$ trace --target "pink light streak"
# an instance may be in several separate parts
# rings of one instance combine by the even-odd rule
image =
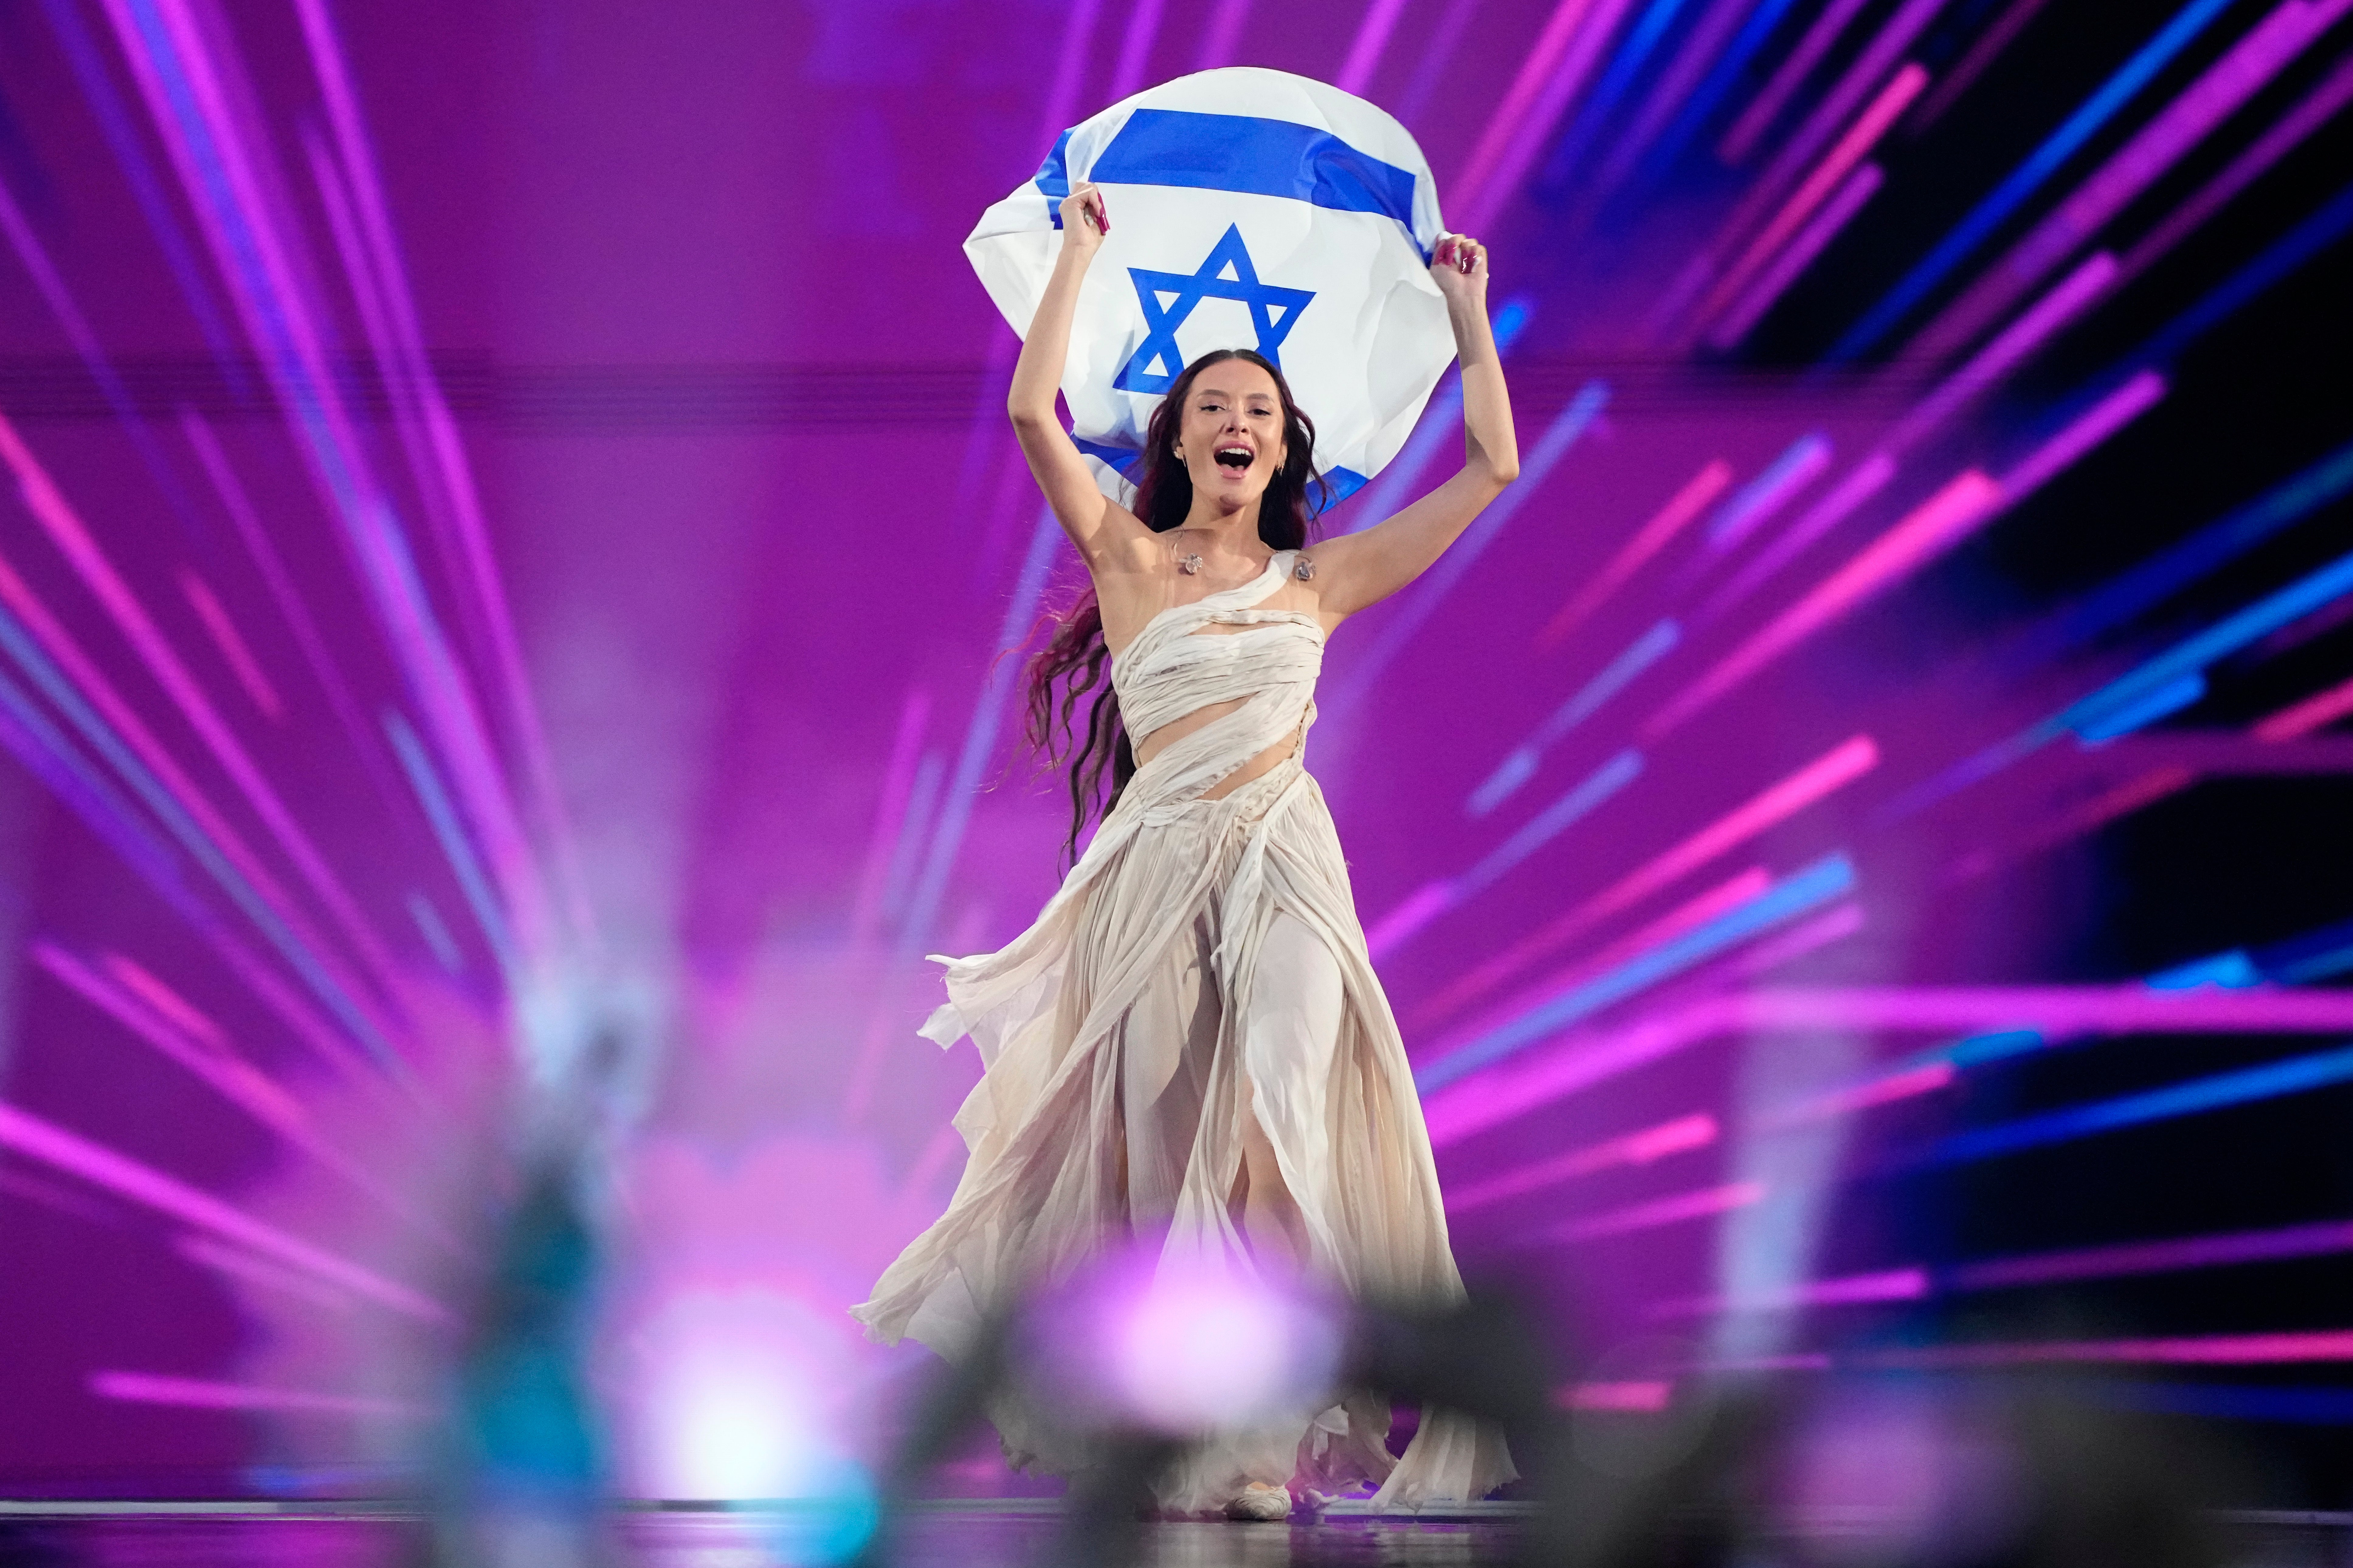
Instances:
[[[1704,624],[1714,622],[1885,488],[1899,469],[1894,458],[1883,450],[1873,452],[1812,505],[1787,530],[1704,604],[1696,618]]]
[[[423,1419],[429,1412],[410,1402],[364,1396],[332,1394],[190,1379],[108,1369],[90,1373],[88,1385],[91,1393],[102,1398],[124,1402],[229,1411],[254,1411]]]
[[[2260,720],[2251,731],[2259,741],[2274,743],[2299,738],[2319,731],[2353,712],[2353,679],[2348,679]]]
[[[1883,440],[1887,450],[1901,451],[1925,438],[1969,402],[1998,384],[2011,369],[2106,294],[2116,285],[2120,268],[2112,254],[2103,251],[2093,254],[1907,414]]]
[[[254,153],[268,142],[241,125],[206,35],[185,0],[155,0],[168,42],[153,46],[121,0],[107,0],[107,11],[249,335],[257,344],[293,437],[334,517],[424,718],[452,763],[455,783],[518,917],[534,920],[537,882],[489,747],[477,705],[438,629],[406,546],[369,471],[362,442],[338,396],[310,297],[298,282],[304,273],[290,252],[298,226],[291,213],[269,198],[274,187]],[[164,84],[151,46],[166,48],[188,87],[190,118]],[[199,140],[219,178],[209,175]]]
[[[1960,1070],[1952,1061],[1940,1061],[1873,1078],[1802,1100],[1767,1112],[1757,1121],[1760,1129],[1774,1131],[1841,1117],[1942,1089],[1957,1079]]]
[[[1866,1352],[1836,1358],[1837,1364],[1870,1368],[1905,1369],[1958,1368],[2066,1363],[2212,1365],[2292,1364],[2353,1362],[2353,1329],[2343,1330],[2100,1341],[2061,1341],[2018,1343],[1962,1344]]]
[[[2153,370],[2143,370],[2106,395],[2000,479],[2004,508],[2014,506],[2167,395],[2168,384],[2164,376]]]
[[[1929,79],[1926,70],[1915,63],[1906,65],[1891,79],[1820,163],[1798,186],[1703,300],[1695,315],[1702,326],[1729,306],[1850,174],[1926,87]]]
[[[230,1042],[216,1023],[137,963],[121,953],[109,952],[102,959],[103,967],[122,987],[174,1026],[212,1048],[230,1050]]]
[[[2120,265],[2119,285],[2141,274],[2345,107],[2353,98],[2353,58],[2347,58],[2305,98],[2126,252]]]
[[[1405,0],[1371,0],[1334,84],[1344,91],[1361,96],[1367,90],[1396,24],[1404,8]]]
[[[1721,227],[1710,251],[1719,258],[1757,226],[1766,212],[1799,182],[1800,172],[1813,164],[1841,126],[1849,125],[1857,112],[1947,0],[1909,0],[1892,16],[1788,138]]]
[[[1451,1213],[1462,1213],[1612,1167],[1643,1165],[1671,1154],[1705,1147],[1715,1142],[1721,1130],[1714,1116],[1695,1112],[1631,1133],[1612,1138],[1549,1160],[1541,1161],[1492,1180],[1455,1186],[1446,1194],[1446,1206]]]
[[[1476,994],[1493,987],[1507,975],[1556,949],[1725,852],[1754,838],[1875,768],[1880,757],[1873,739],[1858,734],[1773,784],[1475,969],[1442,994],[1448,999]]]
[[[1831,0],[1772,74],[1756,98],[1736,120],[1717,146],[1717,158],[1726,165],[1736,165],[1746,161],[1759,138],[1868,0]]]
[[[1216,68],[1233,63],[1253,0],[1218,0],[1194,65],[1197,71]]]
[[[1525,172],[1548,131],[1593,66],[1629,0],[1560,0],[1479,138],[1453,187],[1461,192],[1461,232],[1477,234],[1488,227]]]
[[[365,963],[387,986],[396,984],[396,964],[347,890],[115,569],[83,522],[5,416],[0,416],[0,456],[16,473],[25,504],[70,563],[219,763]]]
[[[1728,1034],[1811,1029],[1973,1034],[1999,1029],[2034,1028],[2047,1036],[2192,1033],[2331,1033],[2353,1028],[2353,991],[2288,989],[2161,991],[2130,983],[2110,987],[1775,987],[1699,997],[1616,1026],[1571,1032],[1546,1051],[1502,1065],[1434,1094],[1423,1108],[1432,1144],[1444,1146],[1709,1039]]]
[[[1862,931],[1867,921],[1862,904],[1851,900],[1733,954],[1723,963],[1724,973],[1742,980],[1750,979]],[[1703,984],[1713,976],[1704,971],[1700,978]]]
[[[1983,1259],[1952,1268],[1947,1279],[1951,1289],[1973,1290],[2049,1284],[2353,1251],[2353,1219],[2279,1228]]]
[[[1942,554],[1992,515],[2001,495],[2000,485],[1974,468],[1955,478],[1783,613],[1746,639],[1642,725],[1642,739],[1653,742],[1673,731],[1810,637]]]
[[[1717,1215],[1753,1205],[1767,1196],[1767,1186],[1758,1181],[1743,1181],[1633,1205],[1546,1231],[1541,1238],[1547,1241],[1577,1242],[1605,1238]]]
[[[1629,1380],[1609,1382],[1584,1382],[1563,1385],[1553,1393],[1552,1404],[1561,1409],[1640,1414],[1664,1412],[1671,1401],[1673,1384],[1664,1380]]]
[[[1781,1311],[1822,1306],[1872,1304],[1924,1299],[1933,1291],[1929,1272],[1920,1268],[1908,1268],[1801,1283],[1776,1290],[1740,1296],[1715,1295],[1658,1303],[1647,1310],[1653,1319],[1711,1317],[1728,1313]]]
[[[406,793],[390,787],[388,776],[378,760],[378,743],[365,721],[308,607],[259,518],[251,500],[211,427],[191,409],[180,410],[181,428],[292,634],[380,795],[388,805],[406,805]]]
[[[1538,649],[1552,647],[1567,637],[1584,619],[1707,509],[1731,484],[1734,475],[1731,467],[1720,458],[1704,465],[1549,619],[1535,639]]]
[[[365,1018],[368,1009],[306,918],[295,909],[282,886],[181,768],[6,560],[0,556],[0,603],[15,613],[88,702],[150,772],[319,968]],[[249,981],[261,971],[258,964],[248,963],[237,965]],[[339,1042],[322,1047],[339,1060],[345,1056]]]
[[[1648,924],[1520,992],[1453,1032],[1432,1049],[1434,1053],[1450,1049],[1547,997],[1617,965],[1635,954],[1683,933],[1764,893],[1772,885],[1770,872],[1757,865],[1711,887]],[[1488,990],[1509,971],[1498,965],[1515,957],[1516,950],[1511,950],[1455,982],[1417,1012],[1417,1023],[1438,1017]]]
[[[237,627],[207,584],[191,570],[182,569],[179,580],[183,595],[256,708],[273,721],[283,721],[285,706]]]
[[[1736,346],[1880,189],[1885,180],[1883,171],[1878,163],[1866,163],[1853,173],[1788,245],[1764,270],[1706,334],[1707,344],[1720,352]]]
[[[2287,0],[2235,43],[1915,336],[1899,358],[1937,359],[1957,351],[2174,166],[2212,131],[2278,75],[2334,22],[2353,7],[2353,0]]]
[[[1454,906],[1460,896],[1457,885],[1452,879],[1440,879],[1425,883],[1375,924],[1366,936],[1369,952],[1377,958],[1384,954]]]
[[[0,1100],[0,1144],[181,1222],[201,1228],[249,1249],[290,1263],[405,1315],[438,1322],[451,1320],[447,1309],[426,1296],[269,1225],[222,1200]]]
[[[169,1026],[64,949],[43,940],[31,945],[32,957],[54,977],[162,1054],[192,1073],[253,1118],[309,1153],[328,1153],[301,1102],[280,1084],[214,1039],[199,1044]]]
[[[1985,30],[1947,74],[1937,89],[1918,104],[1907,131],[1915,135],[1929,127],[1974,83],[2049,0],[2016,0]]]
[[[866,858],[853,906],[850,925],[853,944],[861,945],[871,939],[880,910],[894,846],[902,833],[910,803],[923,731],[928,720],[931,700],[929,691],[917,688],[908,692],[886,766]]]
[[[1577,214],[1580,224],[1635,166],[1677,109],[1681,108],[1730,41],[1754,5],[1754,0],[1715,0],[1692,28],[1685,44],[1656,80],[1588,184],[1586,202]]]

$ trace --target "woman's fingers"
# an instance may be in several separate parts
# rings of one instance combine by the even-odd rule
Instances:
[[[1483,267],[1486,260],[1486,249],[1482,243],[1469,237],[1451,234],[1442,236],[1433,256],[1433,265],[1451,268],[1463,275],[1472,275]]]

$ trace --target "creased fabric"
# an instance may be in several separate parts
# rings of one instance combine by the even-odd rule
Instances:
[[[1347,1294],[1440,1302],[1461,1298],[1428,1138],[1398,1028],[1370,964],[1332,818],[1301,758],[1324,637],[1313,615],[1254,608],[1281,587],[1296,556],[1282,552],[1255,582],[1161,612],[1114,663],[1113,678],[1131,733],[1144,735],[1212,704],[1243,700],[1145,763],[1037,922],[998,952],[945,961],[948,998],[923,1031],[944,1047],[970,1034],[987,1069],[955,1119],[970,1157],[948,1210],[887,1269],[856,1316],[885,1343],[913,1335],[953,1360],[990,1314],[1028,1289],[1063,1279],[1108,1242],[1160,1236],[1164,1261],[1249,1273],[1255,1268],[1233,1199],[1251,1106],[1306,1228],[1312,1272]],[[1166,1485],[1165,1507],[1215,1508],[1251,1479],[1337,1487],[1357,1479],[1379,1481],[1378,1504],[1399,1507],[1481,1497],[1515,1476],[1499,1432],[1445,1411],[1430,1412],[1402,1458],[1388,1455],[1386,1404],[1335,1392],[1335,1405],[1204,1445]],[[1011,1459],[1048,1472],[1071,1473],[1086,1461],[1050,1420],[1008,1401],[994,1412]],[[1275,769],[1218,799],[1203,794],[1286,738],[1293,749]]]

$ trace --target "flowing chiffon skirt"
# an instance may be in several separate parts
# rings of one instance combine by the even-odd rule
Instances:
[[[857,1315],[884,1342],[913,1335],[954,1360],[992,1311],[1034,1285],[1065,1277],[1111,1239],[1165,1231],[1165,1257],[1250,1268],[1235,1195],[1249,1112],[1266,1134],[1307,1236],[1311,1271],[1354,1297],[1447,1301],[1461,1298],[1424,1124],[1394,1021],[1370,966],[1335,834],[1320,792],[1295,759],[1228,796],[1150,812],[1106,862],[1003,952],[950,964],[948,1002],[924,1032],[945,1044],[969,1031],[987,1068],[955,1120],[971,1155],[949,1211],[892,1265]],[[1515,1477],[1499,1432],[1447,1411],[1429,1412],[1401,1459],[1388,1458],[1387,1404],[1360,1390],[1330,1407],[1266,1429],[1219,1435],[1163,1485],[1162,1505],[1187,1510],[1219,1506],[1252,1479],[1336,1489],[1359,1479],[1381,1482],[1376,1503],[1404,1508],[1480,1497]],[[1005,1401],[994,1412],[1009,1461],[1050,1474],[1084,1468],[1053,1420]]]
[[[1398,1028],[1370,963],[1332,817],[1302,759],[1324,636],[1313,614],[1261,607],[1293,575],[1297,552],[1282,552],[1256,581],[1162,611],[1113,662],[1113,679],[1132,732],[1148,736],[1185,715],[1228,705],[1143,765],[1037,922],[999,952],[946,962],[947,999],[923,1032],[944,1047],[970,1034],[986,1071],[955,1118],[970,1156],[949,1209],[892,1264],[855,1314],[884,1343],[913,1336],[953,1360],[1025,1292],[1065,1279],[1108,1247],[1155,1238],[1163,1266],[1255,1276],[1259,1267],[1243,1227],[1245,1146],[1255,1126],[1289,1195],[1287,1247],[1314,1279],[1349,1297],[1442,1306],[1461,1299],[1425,1125]],[[1187,1510],[1221,1506],[1251,1480],[1336,1489],[1357,1479],[1379,1482],[1377,1503],[1398,1507],[1474,1499],[1515,1478],[1500,1431],[1451,1412],[1429,1410],[1402,1458],[1388,1453],[1388,1409],[1374,1391],[1335,1390],[1315,1407],[1205,1441],[1162,1486],[1162,1505]],[[1012,1461],[1050,1474],[1085,1468],[1084,1441],[1010,1395],[992,1412]],[[1288,746],[1273,770],[1219,795],[1249,760]]]

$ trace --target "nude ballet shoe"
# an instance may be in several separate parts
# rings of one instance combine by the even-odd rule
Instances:
[[[1229,1520],[1238,1521],[1272,1522],[1286,1520],[1292,1510],[1293,1500],[1287,1489],[1253,1481],[1240,1494],[1227,1503],[1224,1512]]]

